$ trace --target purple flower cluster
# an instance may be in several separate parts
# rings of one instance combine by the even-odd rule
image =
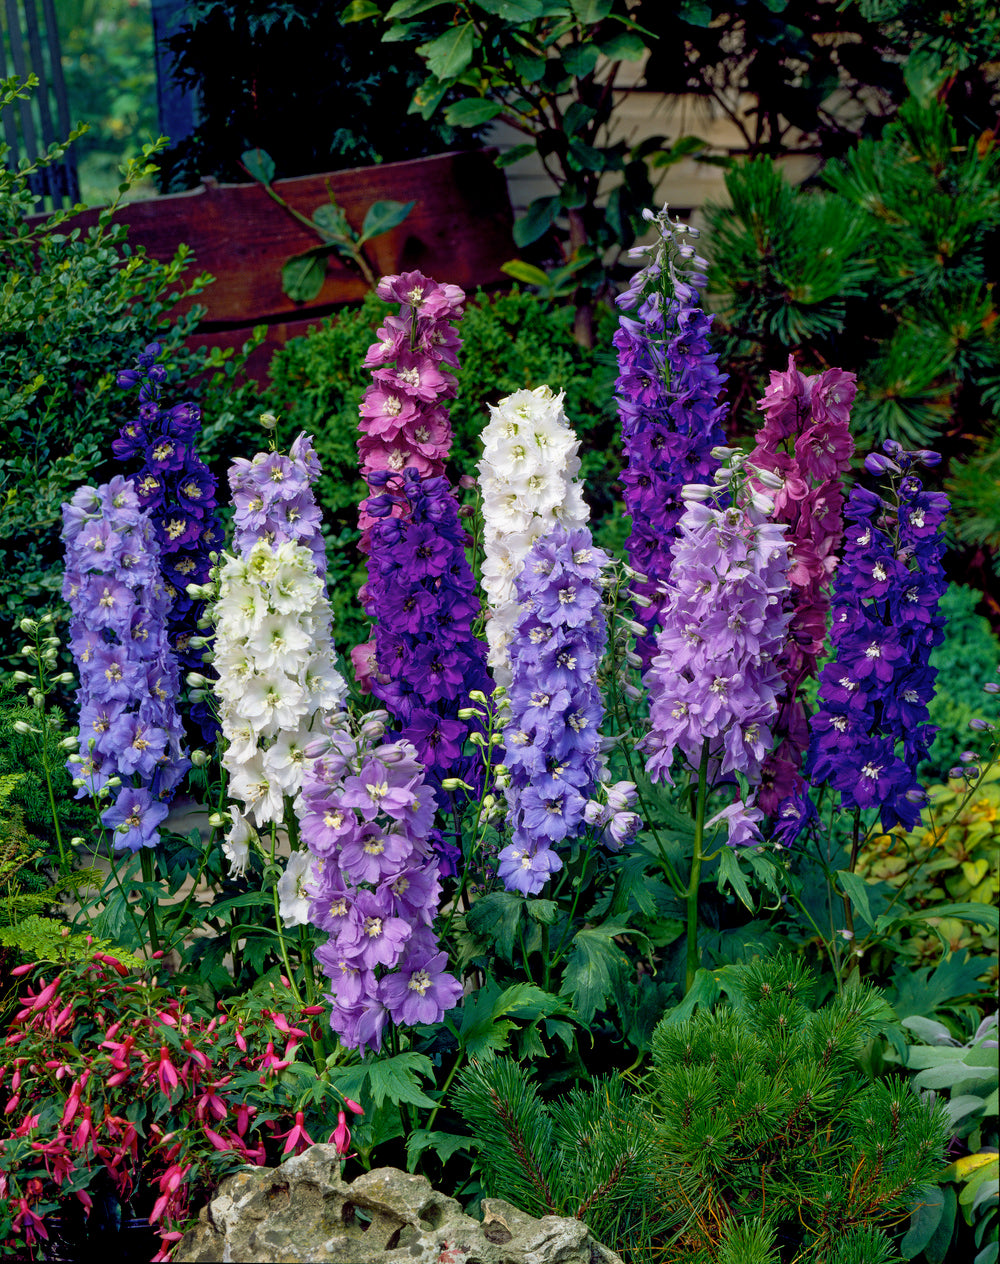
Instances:
[[[509,781],[507,792],[512,840],[499,854],[498,873],[507,889],[535,895],[564,863],[553,848],[578,832],[601,769],[599,728],[603,719],[603,703],[595,675],[606,645],[607,630],[602,608],[601,571],[610,558],[593,544],[589,529],[557,525],[530,548],[515,585],[521,609],[510,645],[512,680],[508,694],[510,719],[504,733]]]
[[[712,318],[702,310],[698,290],[705,285],[705,262],[684,239],[697,231],[669,219],[665,210],[652,218],[661,234],[650,263],[634,277],[629,287],[617,300],[619,307],[635,316],[622,315],[613,341],[618,351],[619,376],[616,388],[626,462],[622,477],[625,507],[633,523],[626,545],[631,566],[643,576],[634,589],[652,601],[634,614],[650,631],[637,641],[637,650],[646,664],[654,651],[654,638],[662,597],[660,587],[671,571],[670,549],[683,508],[681,490],[684,484],[706,481],[718,466],[711,449],[726,442],[721,423],[729,407],[717,399],[727,376],[719,372],[708,339]]]
[[[766,416],[749,459],[750,467],[773,474],[767,489],[775,504],[774,520],[788,524],[791,619],[781,667],[787,687],[773,730],[779,744],[764,762],[759,803],[764,812],[774,816],[783,800],[805,788],[800,769],[809,738],[808,716],[801,694],[804,683],[815,676],[824,650],[830,601],[830,587],[843,535],[843,479],[855,447],[849,431],[850,410],[856,391],[856,377],[835,367],[808,378],[798,371],[791,356],[786,373],[771,372],[769,385],[759,406]],[[776,491],[770,484],[781,481]]]
[[[385,474],[400,474],[409,467],[424,478],[442,476],[453,436],[445,401],[456,395],[456,380],[447,368],[458,368],[457,350],[462,343],[450,322],[462,315],[465,295],[458,286],[440,284],[418,272],[382,277],[376,291],[381,298],[401,303],[399,314],[387,316],[366,356],[364,365],[373,370],[373,380],[360,406],[359,464],[362,475],[379,497]],[[365,500],[360,507],[361,549],[367,551],[368,533],[375,520]],[[391,511],[397,515],[405,512],[403,504],[396,504]]]
[[[322,471],[310,437],[302,432],[291,445],[288,455],[275,451],[259,452],[251,459],[235,458],[228,473],[234,508],[234,551],[245,558],[259,540],[264,540],[273,546],[289,542],[307,547],[312,553],[317,574],[322,578],[326,574],[327,560],[324,541],[320,529],[321,514],[311,487]]]
[[[366,612],[376,621],[374,641],[376,669],[371,681],[372,692],[390,709],[402,737],[415,747],[420,761],[434,782],[455,775],[478,787],[484,774],[479,760],[461,755],[470,724],[457,716],[473,689],[489,694],[493,688],[485,664],[485,646],[470,630],[481,609],[474,577],[465,553],[468,535],[460,523],[457,502],[445,477],[423,478],[410,467],[402,475],[370,474],[371,482],[382,487],[381,495],[369,497],[367,512],[371,516],[369,578],[361,593]],[[403,516],[393,516],[402,505]]]
[[[78,695],[81,754],[71,761],[79,786],[78,795],[99,795],[113,777],[120,780],[114,803],[103,811],[102,821],[114,834],[115,847],[135,850],[158,843],[158,825],[168,813],[168,801],[190,765],[182,750],[182,730],[175,704],[179,680],[178,666],[167,641],[166,620],[171,601],[161,577],[159,548],[153,526],[130,482],[119,476],[100,488],[82,487],[63,508],[63,540],[67,549],[63,594],[71,606],[70,646],[80,672]]]
[[[210,553],[222,546],[223,532],[216,513],[216,480],[195,450],[201,426],[201,411],[189,401],[166,409],[161,400],[165,369],[155,362],[162,348],[154,341],[137,359],[136,367],[118,372],[117,385],[131,390],[138,386],[139,416],[122,427],[111,448],[118,460],[139,463],[134,482],[140,506],[151,516],[160,548],[161,571],[171,603],[167,619],[167,636],[184,674],[191,671],[214,674],[203,662],[203,649],[190,646],[205,610],[204,602],[188,596],[187,586],[207,582],[211,568]],[[219,728],[209,708],[200,701],[191,706],[191,715],[206,742],[213,742]]]
[[[640,745],[648,753],[647,770],[652,780],[671,779],[671,765],[678,750],[692,769],[699,769],[707,741],[709,784],[741,774],[753,784],[759,782],[762,763],[772,744],[771,730],[784,682],[775,661],[783,648],[789,616],[783,605],[788,592],[788,551],[784,526],[768,521],[769,507],[757,493],[749,497],[736,470],[729,481],[733,504],[723,509],[704,500],[689,499],[680,521],[655,656],[644,679],[650,694],[650,731]],[[738,800],[715,819],[728,823],[730,845],[760,841],[755,822],[762,814],[747,801]]]
[[[935,730],[927,722],[936,671],[928,665],[931,650],[943,640],[944,618],[936,612],[946,584],[942,561],[948,500],[944,494],[926,491],[912,471],[916,463],[936,464],[937,453],[907,452],[891,440],[883,446],[887,456],[872,453],[864,463],[871,474],[889,474],[889,491],[884,497],[857,485],[852,489],[845,512],[847,523],[844,557],[834,582],[832,638],[835,659],[820,671],[819,710],[814,718],[805,772],[814,786],[825,781],[840,794],[843,809],[878,808],[884,831],[900,824],[909,831],[918,823],[923,797],[916,776],[917,763],[927,755]],[[794,823],[798,816],[795,800],[783,805],[781,816]]]
[[[462,985],[444,970],[446,959],[432,928],[441,891],[439,865],[430,842],[435,796],[411,744],[401,741],[378,745],[385,733],[386,714],[374,711],[365,717],[358,732],[352,732],[344,714],[328,720],[329,737],[310,744],[298,811],[302,836],[314,858],[310,910],[311,922],[330,937],[316,952],[316,959],[330,982],[331,1026],[345,1046],[380,1050],[386,1022],[405,1025],[437,1023],[462,997]]]

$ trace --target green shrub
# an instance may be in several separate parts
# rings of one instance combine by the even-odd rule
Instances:
[[[488,420],[487,405],[518,389],[545,384],[566,392],[565,411],[582,440],[583,472],[595,522],[616,526],[612,485],[620,470],[613,388],[616,372],[613,356],[581,348],[573,339],[573,310],[514,289],[511,293],[491,296],[480,290],[471,299],[458,329],[463,342],[459,355],[458,393],[449,410],[455,437],[449,472],[454,481],[463,474],[473,474],[481,453],[479,435]],[[323,510],[334,593],[338,643],[343,649],[367,637],[354,595],[365,575],[355,550],[357,506],[365,490],[357,471],[358,405],[372,377],[362,362],[380,324],[392,307],[370,294],[359,307],[341,312],[279,350],[272,359],[270,405],[281,417],[282,433],[291,436],[303,430],[313,435],[324,472],[316,491]],[[250,428],[210,432],[208,460],[220,461],[226,453],[244,453],[260,439]],[[610,348],[616,317],[603,307],[598,313],[599,344]]]
[[[206,414],[226,426],[241,407],[248,406],[247,388],[231,389],[239,356],[223,366],[223,358],[186,345],[203,309],[196,308],[179,318],[171,314],[177,302],[202,291],[211,280],[205,273],[188,285],[180,281],[191,254],[182,246],[170,263],[162,263],[127,245],[127,229],[112,222],[114,206],[102,214],[98,225],[85,231],[72,227],[72,213],[58,213],[37,225],[27,223],[36,203],[27,183],[32,170],[58,160],[66,145],[53,147],[48,156],[15,172],[0,165],[0,265],[5,279],[0,290],[0,432],[4,437],[0,469],[0,659],[11,655],[20,618],[54,606],[61,587],[60,506],[80,483],[100,482],[120,471],[110,459],[110,443],[135,402],[115,385],[115,377],[151,340],[162,342],[169,382],[189,396],[200,374],[204,382],[197,392]],[[143,160],[128,165],[121,189],[154,169],[149,161],[159,146],[145,146]],[[0,106],[9,106],[29,91],[13,79],[0,86]]]

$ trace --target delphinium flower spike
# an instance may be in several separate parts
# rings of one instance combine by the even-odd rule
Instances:
[[[313,485],[321,474],[320,464],[309,436],[302,432],[292,444],[287,455],[273,449],[257,453],[252,459],[236,458],[230,467],[228,475],[234,508],[233,551],[246,558],[259,540],[274,545],[291,543],[304,547],[312,554],[314,568],[320,577],[325,576],[327,568],[326,550],[320,528],[321,513],[313,491]]]
[[[601,772],[600,739],[603,705],[596,674],[608,636],[602,606],[601,573],[611,559],[593,543],[587,527],[568,528],[558,523],[531,547],[515,583],[519,610],[509,648],[513,676],[509,690],[509,723],[504,731],[507,799],[512,840],[499,854],[498,873],[508,889],[536,895],[564,862],[555,848],[578,834],[587,817],[587,806]]]
[[[119,371],[116,383],[125,389],[138,389],[138,416],[123,425],[111,447],[117,459],[138,463],[133,480],[141,507],[150,514],[160,547],[161,570],[171,604],[167,618],[167,637],[183,674],[194,671],[213,675],[211,667],[205,664],[198,629],[205,610],[203,599],[191,597],[187,588],[207,582],[212,564],[211,553],[222,546],[223,532],[216,511],[216,480],[196,452],[202,417],[196,405],[187,401],[168,408],[161,402],[166,372],[156,361],[162,350],[159,343],[148,344],[132,368]],[[213,743],[219,729],[213,714],[204,702],[195,698],[189,710],[205,742]]]
[[[788,591],[788,549],[784,526],[769,521],[773,503],[747,485],[742,456],[723,449],[730,463],[718,471],[716,488],[696,484],[684,489],[684,511],[679,522],[654,657],[644,679],[650,694],[650,731],[640,744],[647,753],[647,770],[652,781],[671,780],[674,756],[680,752],[692,771],[700,771],[710,785],[742,776],[755,788],[771,741],[771,731],[784,683],[776,661],[784,642],[790,614],[783,607]],[[750,792],[714,818],[717,824],[726,823],[730,845],[761,842],[757,822],[762,818]],[[731,503],[725,508],[713,503],[724,488]]]
[[[722,425],[728,406],[718,400],[726,375],[720,373],[708,340],[712,318],[703,311],[698,290],[704,287],[706,263],[688,241],[698,236],[697,230],[669,218],[666,208],[657,214],[647,211],[644,216],[656,226],[660,239],[651,247],[636,247],[632,257],[652,256],[616,301],[623,313],[613,342],[618,350],[619,377],[615,388],[622,429],[625,466],[621,479],[626,512],[632,524],[626,547],[631,565],[640,576],[633,588],[650,602],[636,605],[635,618],[649,630],[637,639],[637,651],[646,665],[654,651],[654,637],[662,602],[661,587],[671,569],[671,548],[683,510],[682,486],[708,480],[719,463],[711,455],[713,448],[726,442]]]
[[[563,411],[563,393],[556,395],[545,385],[534,389],[517,391],[490,408],[490,420],[483,432],[484,453],[479,466],[482,495],[483,549],[482,581],[491,613],[486,626],[489,649],[488,661],[497,686],[506,688],[511,681],[509,645],[518,613],[515,585],[530,548],[558,523],[571,530],[584,526],[590,516],[577,475],[580,469],[579,442]]]
[[[814,718],[805,772],[814,786],[826,781],[838,793],[844,810],[877,809],[883,831],[899,825],[910,831],[917,823],[924,797],[917,778],[917,765],[926,755],[935,731],[927,720],[936,672],[929,664],[930,651],[944,639],[944,620],[937,607],[947,582],[943,571],[944,525],[949,505],[946,495],[925,490],[914,470],[921,462],[932,466],[940,459],[935,452],[906,452],[897,442],[886,441],[883,455],[874,452],[865,459],[866,470],[876,476],[885,476],[889,486],[882,495],[854,486],[844,512],[848,523],[844,554],[834,585],[832,637],[835,658],[820,671],[819,710]],[[792,801],[782,813],[784,827],[792,836],[803,817]]]
[[[832,579],[843,536],[843,478],[855,448],[849,430],[850,411],[856,391],[856,377],[835,367],[808,378],[797,370],[790,356],[787,372],[771,372],[769,385],[758,408],[766,415],[747,465],[759,474],[752,483],[775,501],[774,521],[788,523],[791,620],[780,665],[786,685],[781,705],[772,729],[778,744],[764,761],[759,804],[767,815],[774,816],[785,799],[803,793],[802,759],[809,740],[809,721],[801,690],[816,673],[825,645]]]
[[[167,815],[170,798],[190,765],[182,749],[183,733],[175,703],[179,684],[178,666],[168,644],[166,621],[171,602],[160,574],[160,553],[152,523],[129,481],[118,476],[100,488],[82,487],[62,509],[67,560],[62,593],[71,606],[70,647],[79,668],[80,755],[71,758],[79,796],[89,793],[98,796],[111,782],[114,802],[102,812],[102,822],[114,832],[115,847],[133,850],[157,845],[159,824]]]
[[[330,982],[331,1026],[345,1047],[380,1050],[386,1025],[436,1024],[462,998],[462,984],[445,971],[446,959],[432,928],[440,896],[440,865],[431,845],[435,795],[412,746],[405,741],[385,742],[388,715],[372,711],[357,725],[344,712],[328,718],[326,736],[311,742],[299,807],[300,831],[312,857],[310,919],[329,939],[316,951],[316,959]]]

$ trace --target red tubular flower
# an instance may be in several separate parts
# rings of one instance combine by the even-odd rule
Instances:
[[[160,1051],[159,1060],[156,1075],[161,1090],[168,1098],[179,1085],[180,1081],[177,1070],[171,1061],[169,1051],[166,1045],[162,1045]]]
[[[293,1151],[297,1154],[314,1143],[304,1126],[304,1114],[301,1110],[295,1114],[295,1122],[292,1128],[285,1134],[277,1134],[275,1140],[287,1138],[283,1150],[283,1155]]]
[[[345,1111],[339,1111],[337,1128],[330,1134],[329,1143],[335,1146],[337,1153],[343,1157],[350,1157],[348,1153],[351,1142],[351,1133],[347,1126]]]

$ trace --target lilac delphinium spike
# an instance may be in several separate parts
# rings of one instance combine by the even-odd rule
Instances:
[[[623,311],[614,343],[618,351],[619,376],[616,387],[625,461],[622,480],[626,514],[632,518],[632,530],[625,544],[631,565],[642,576],[633,587],[652,604],[635,609],[635,618],[650,630],[637,641],[637,651],[645,664],[651,659],[662,599],[660,589],[671,569],[671,546],[683,511],[682,486],[706,481],[718,466],[711,450],[725,441],[722,423],[729,406],[718,399],[727,375],[720,373],[708,340],[712,319],[702,308],[698,291],[706,284],[705,263],[686,239],[698,237],[697,231],[669,218],[665,207],[659,214],[645,213],[661,235],[653,247],[632,250],[632,256],[653,255],[616,302]]]
[[[404,741],[383,743],[388,715],[373,711],[355,728],[344,713],[327,720],[328,735],[310,744],[298,811],[301,835],[312,857],[310,918],[329,937],[315,955],[330,984],[331,1026],[345,1047],[380,1050],[385,1025],[435,1024],[462,998],[462,984],[444,970],[446,960],[432,928],[440,896],[440,865],[431,845],[435,795],[412,746]]]
[[[512,677],[509,693],[510,720],[504,732],[511,841],[499,854],[498,874],[508,889],[535,895],[563,863],[555,848],[580,832],[601,768],[599,732],[604,710],[595,675],[605,648],[607,632],[602,607],[601,570],[611,559],[593,543],[587,527],[568,529],[560,523],[531,547],[515,584],[520,611],[509,647]]]
[[[455,776],[479,787],[483,774],[481,760],[461,754],[470,723],[457,715],[473,689],[488,693],[492,685],[486,670],[484,645],[470,630],[480,611],[475,582],[465,551],[469,536],[459,521],[457,501],[445,478],[422,478],[415,469],[407,469],[402,477],[381,475],[382,494],[368,498],[367,510],[373,522],[369,535],[369,579],[363,591],[366,612],[374,619],[376,672],[370,681],[373,694],[385,703],[396,721],[401,738],[412,743],[427,774],[438,786],[443,778]],[[400,504],[406,509],[402,516],[393,516]]]
[[[175,703],[179,682],[178,666],[168,644],[166,621],[171,602],[160,574],[160,553],[153,527],[130,482],[119,476],[100,488],[81,487],[63,511],[66,566],[62,593],[71,606],[70,646],[79,669],[80,753],[72,762],[79,795],[100,794],[112,778],[121,780],[113,803],[102,814],[103,823],[114,832],[115,847],[135,850],[158,843],[158,826],[167,814],[169,800],[190,765],[182,749],[183,733]]]
[[[809,720],[801,689],[816,673],[825,645],[832,578],[843,535],[843,478],[855,448],[849,430],[850,411],[856,391],[855,375],[834,368],[808,378],[797,370],[790,356],[787,372],[771,372],[769,385],[758,408],[766,415],[748,464],[761,475],[752,481],[775,501],[774,520],[789,524],[791,613],[788,637],[780,665],[787,687],[773,729],[778,745],[765,759],[759,803],[768,816],[778,814],[785,799],[801,795],[805,784],[800,772],[809,737]]]
[[[196,452],[201,423],[200,409],[188,401],[166,409],[161,401],[166,370],[155,362],[162,348],[154,341],[138,357],[134,367],[117,373],[118,386],[138,390],[138,416],[124,424],[111,448],[119,460],[140,465],[133,478],[140,505],[151,517],[160,547],[160,566],[171,603],[167,621],[168,638],[183,674],[192,671],[213,675],[212,668],[204,663],[197,627],[205,612],[204,601],[188,595],[188,585],[202,585],[208,580],[212,564],[210,554],[221,546],[224,534],[216,512],[216,480]],[[219,728],[211,711],[201,700],[191,704],[191,715],[206,742],[214,742]]]
[[[327,558],[320,526],[321,515],[312,487],[322,471],[309,435],[301,433],[292,444],[287,455],[273,450],[256,454],[251,460],[236,457],[229,470],[229,480],[235,512],[234,523],[233,550],[243,556],[248,556],[256,542],[263,540],[273,545],[291,543],[308,548],[312,554],[316,571],[321,578],[326,574]]]
[[[917,779],[917,763],[925,758],[936,730],[928,723],[928,703],[933,695],[936,670],[929,666],[930,651],[943,640],[944,622],[937,605],[947,583],[943,569],[944,523],[950,503],[942,493],[927,492],[912,470],[920,463],[936,464],[940,457],[930,452],[907,452],[897,443],[887,440],[884,456],[872,453],[864,462],[870,474],[888,476],[889,488],[882,496],[855,485],[848,499],[845,549],[834,587],[832,637],[835,659],[820,671],[819,709],[813,723],[805,772],[814,786],[826,782],[839,793],[844,810],[878,808],[883,831],[901,825],[908,830],[917,825],[924,797]],[[787,823],[794,830],[799,815],[789,803]]]
[[[728,485],[732,503],[724,509],[711,501],[720,489],[694,485],[685,489],[685,507],[679,524],[655,654],[644,679],[650,694],[650,731],[640,745],[648,753],[647,770],[652,781],[671,780],[671,765],[678,751],[694,771],[700,768],[707,749],[708,785],[743,775],[754,786],[759,783],[762,764],[771,746],[771,731],[784,683],[776,661],[784,644],[789,615],[783,606],[788,592],[788,549],[784,526],[768,519],[774,504],[745,485],[741,457],[735,455],[730,466],[718,471],[717,480]],[[750,797],[719,814],[713,821],[726,824],[731,845],[761,841],[755,822],[762,817]]]

